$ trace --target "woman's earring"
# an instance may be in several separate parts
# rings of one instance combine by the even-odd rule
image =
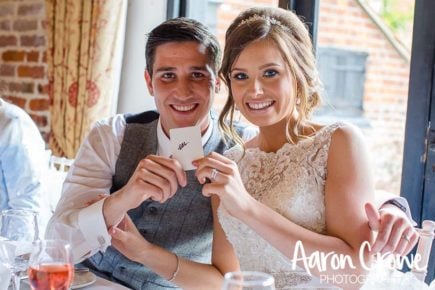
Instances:
[[[296,105],[300,105],[301,104],[301,100],[300,97],[297,97],[296,101]]]

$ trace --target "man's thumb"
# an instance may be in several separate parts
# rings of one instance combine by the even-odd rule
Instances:
[[[365,205],[365,209],[369,224],[369,228],[370,227],[372,231],[378,231],[380,226],[380,216],[378,211],[375,206],[371,203],[366,203]]]

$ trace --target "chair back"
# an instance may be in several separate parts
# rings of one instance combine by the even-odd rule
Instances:
[[[49,165],[47,177],[46,182],[46,187],[47,185],[46,192],[50,211],[53,213],[61,196],[63,184],[66,177],[69,169],[73,163],[74,160],[63,157],[53,156],[55,155],[50,155],[49,160]]]

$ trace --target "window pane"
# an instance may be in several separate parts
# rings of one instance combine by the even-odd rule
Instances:
[[[318,44],[318,66],[326,91],[324,92],[325,104],[315,118],[330,122],[340,119],[344,119],[358,126],[363,130],[372,158],[373,168],[377,189],[399,194],[400,190],[404,135],[408,89],[412,24],[414,0],[383,1],[379,0],[361,1],[349,1],[321,0],[319,7]]]
[[[367,53],[363,51],[357,51],[340,48],[328,47],[319,47],[317,51],[318,65],[319,74],[324,86],[324,91],[323,95],[325,100],[327,100],[317,114],[324,114],[331,113],[331,110],[335,110],[335,113],[345,116],[358,116],[362,114],[362,110],[366,65]]]

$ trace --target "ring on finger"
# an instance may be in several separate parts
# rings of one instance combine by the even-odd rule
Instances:
[[[219,172],[217,169],[213,168],[211,172],[210,179],[213,183],[215,181],[217,176]]]

